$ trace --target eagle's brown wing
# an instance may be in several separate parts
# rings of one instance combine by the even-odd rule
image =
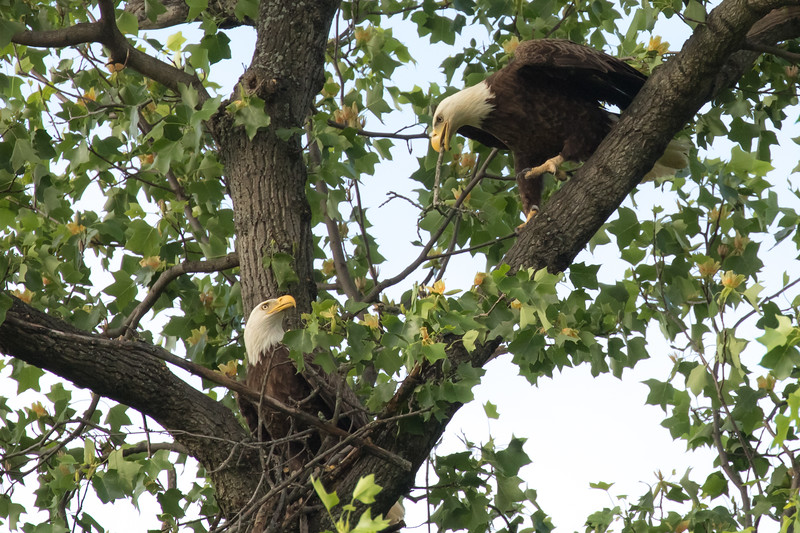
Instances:
[[[506,68],[513,68],[525,83],[541,83],[543,78],[560,81],[569,86],[571,90],[598,102],[606,102],[624,108],[628,106],[647,79],[645,75],[619,59],[589,47],[568,40],[554,39],[539,39],[522,42],[517,48],[514,59]]]
[[[341,400],[339,425],[342,429],[353,430],[367,424],[369,420],[366,410],[350,387],[336,374],[326,374],[311,362],[311,356],[307,356],[304,373],[298,373],[295,363],[289,356],[289,349],[284,345],[278,345],[260,356],[258,365],[249,365],[245,384],[257,393],[274,398],[292,407],[298,408],[315,416],[329,419],[333,416],[338,396]],[[262,406],[262,440],[281,438],[298,431],[295,421],[289,416]],[[237,397],[240,410],[254,436],[258,436],[258,407],[245,398]]]

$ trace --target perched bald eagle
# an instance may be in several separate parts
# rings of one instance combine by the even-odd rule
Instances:
[[[282,342],[284,334],[283,323],[284,311],[297,305],[293,296],[287,295],[261,302],[251,312],[244,327],[244,339],[248,359],[246,385],[255,391],[276,399],[290,406],[299,408],[314,415],[329,419],[333,416],[337,393],[341,393],[342,409],[338,424],[343,429],[350,430],[365,425],[368,421],[366,413],[355,394],[345,383],[340,386],[339,375],[326,375],[309,360],[305,361],[306,371],[298,374],[295,363],[289,356],[289,350]],[[264,441],[279,439],[292,435],[306,428],[297,426],[297,422],[285,414],[261,406],[260,428],[258,406],[239,395],[238,400],[240,410],[252,434]],[[303,442],[293,442],[288,446],[289,462],[294,467],[299,467],[318,450],[322,439],[315,433]]]
[[[367,424],[369,420],[366,411],[355,394],[338,375],[326,375],[308,357],[305,361],[305,372],[298,373],[294,362],[289,356],[289,350],[282,342],[284,335],[282,312],[297,305],[293,296],[287,295],[278,298],[263,301],[252,310],[245,324],[244,337],[248,363],[245,384],[255,391],[328,420],[332,418],[337,399],[341,402],[338,426],[343,429],[352,431]],[[293,419],[285,414],[262,407],[260,418],[257,404],[237,395],[237,402],[252,434],[263,441],[279,439],[290,436],[306,428],[298,427]],[[305,439],[290,441],[284,446],[279,447],[290,469],[298,470],[318,451],[322,441],[317,433]],[[394,525],[403,519],[405,509],[397,501],[385,516]]]
[[[483,81],[446,98],[439,104],[434,115],[431,142],[434,151],[448,150],[451,138],[456,132],[487,146],[512,150],[523,212],[528,219],[535,213],[541,200],[542,187],[541,176],[548,171],[563,179],[559,166],[565,161],[584,161],[589,158],[617,120],[618,115],[603,108],[605,102],[626,109],[646,81],[646,76],[620,60],[591,48],[567,40],[541,39],[522,42],[517,48],[513,60]],[[674,142],[647,177],[668,175],[688,164],[686,143]]]

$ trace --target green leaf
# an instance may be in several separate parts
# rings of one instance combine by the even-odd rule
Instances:
[[[183,37],[182,32],[179,31],[175,33],[168,36],[165,44],[168,49],[174,52],[180,51],[187,39]]]
[[[606,229],[617,237],[618,246],[622,249],[627,248],[630,244],[639,234],[639,222],[636,213],[632,210],[626,207],[620,207],[618,211],[618,218],[606,224]]]
[[[183,498],[183,495],[181,491],[175,488],[171,488],[165,491],[157,493],[156,497],[162,509],[163,513],[170,515],[175,518],[181,518],[185,516],[185,512],[181,506],[180,503]]]
[[[432,343],[434,344],[422,345],[421,351],[424,356],[428,362],[433,363],[439,360],[446,358],[446,354],[445,349],[446,345],[443,343]]]
[[[332,508],[339,504],[340,500],[335,491],[330,493],[327,492],[319,479],[316,479],[312,476],[310,476],[310,481],[315,491],[322,502],[326,509],[330,512]]]
[[[256,97],[250,97],[244,106],[236,109],[234,117],[234,126],[244,126],[249,139],[252,140],[260,128],[265,128],[269,126],[271,122],[269,115],[267,115],[264,109],[264,102]]]
[[[189,8],[189,12],[187,15],[187,20],[193,20],[199,16],[202,12],[208,8],[208,0],[186,0],[186,3]]]
[[[703,364],[697,364],[693,370],[690,373],[687,379],[687,386],[695,396],[699,396],[703,389],[711,383],[711,377]]]
[[[0,292],[0,325],[4,322],[7,312],[13,304],[13,300],[9,295],[4,292]]]
[[[84,464],[89,465],[93,464],[96,457],[95,452],[95,448],[93,440],[89,437],[85,437],[84,442],[84,456],[83,460]]]
[[[370,509],[366,509],[361,515],[357,524],[349,533],[376,533],[385,529],[390,525],[389,520],[377,517],[372,519]]]
[[[130,494],[133,490],[137,478],[142,467],[141,465],[135,462],[125,460],[121,449],[117,449],[110,453],[108,461],[109,469],[117,472],[120,480],[123,484],[124,490],[126,494]]]
[[[666,412],[666,405],[672,403],[675,390],[673,386],[666,382],[662,382],[654,379],[650,379],[643,382],[651,389],[646,400],[646,403],[652,405],[659,405]]]
[[[20,360],[14,359],[12,362],[12,369],[11,378],[17,381],[17,395],[29,389],[37,391],[40,391],[39,379],[44,375],[44,371],[37,367],[26,363]]]
[[[371,504],[375,502],[375,497],[382,489],[382,487],[376,484],[375,481],[374,474],[370,474],[360,478],[353,492],[353,498],[365,504]]]
[[[294,259],[291,255],[281,252],[277,252],[269,256],[265,256],[263,259],[264,266],[271,269],[278,283],[279,288],[287,288],[290,283],[295,283],[299,281],[293,267]]]
[[[146,257],[158,255],[160,247],[161,237],[157,229],[141,219],[137,219],[130,222],[125,232],[127,239],[125,248]]]
[[[10,531],[16,531],[20,515],[26,511],[25,506],[12,502],[11,497],[7,494],[0,494],[0,517],[6,518],[6,522]]]
[[[524,451],[523,445],[527,439],[513,437],[509,443],[506,449],[496,452],[495,456],[497,465],[504,476],[516,476],[520,468],[530,463],[530,459]]]
[[[774,328],[765,328],[765,334],[756,339],[770,351],[778,347],[783,347],[789,342],[789,338],[795,333],[795,328],[792,327],[791,320],[789,317],[781,315],[776,317],[778,322],[778,326]]]
[[[127,11],[118,11],[116,22],[119,29],[123,34],[134,35],[134,36],[138,34],[139,30],[138,20],[134,14]]]
[[[258,19],[258,8],[259,2],[256,0],[238,0],[234,9],[234,13],[238,20],[243,20],[248,18],[254,21]]]
[[[475,343],[480,333],[476,330],[469,330],[463,335],[462,340],[463,343],[468,352],[471,353],[475,350],[476,346],[475,347]]]
[[[714,472],[708,476],[705,482],[702,486],[702,489],[705,495],[713,499],[723,494],[728,494],[728,484],[724,475],[719,472]]]
[[[491,419],[499,419],[499,416],[496,405],[488,401],[483,405],[486,416]]]

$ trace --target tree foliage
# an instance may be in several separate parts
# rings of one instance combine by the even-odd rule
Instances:
[[[351,502],[345,516],[360,516],[366,532],[385,525],[358,505],[384,515],[399,496],[428,499],[432,521],[444,530],[550,531],[552,523],[519,473],[530,460],[520,439],[479,444],[449,455],[430,455],[452,416],[471,397],[487,363],[505,351],[530,383],[577,364],[619,377],[667,341],[674,366],[669,376],[651,376],[647,402],[664,409],[663,426],[690,449],[710,448],[717,458],[708,478],[661,479],[626,508],[601,509],[587,518],[588,530],[709,531],[793,527],[798,520],[798,429],[800,422],[799,193],[789,174],[771,172],[774,160],[794,149],[785,132],[797,117],[800,8],[794,0],[724,0],[715,7],[700,2],[632,1],[387,0],[284,2],[98,2],[86,10],[84,2],[0,2],[0,273],[0,352],[4,387],[0,404],[0,523],[12,530],[103,530],[110,528],[84,502],[89,492],[102,502],[148,498],[164,528],[210,531],[235,526],[284,530],[337,528],[328,497]],[[437,100],[507,64],[519,40],[547,37],[570,38],[624,58],[652,77],[595,155],[564,184],[548,183],[549,202],[517,235],[520,213],[509,156],[464,141],[444,158],[440,179],[424,133]],[[302,428],[330,438],[307,468],[291,473],[272,463],[275,443],[254,441],[241,423],[232,393],[256,395],[234,380],[244,372],[243,320],[257,301],[290,292],[299,304],[285,339],[300,370],[337,375],[354,389],[375,420],[343,440],[333,424],[276,401]],[[370,224],[390,209],[365,200],[362,189],[387,177],[411,182],[411,196],[393,195],[414,210],[396,224],[416,225],[418,257],[396,265],[382,256],[394,243]],[[690,167],[676,177],[645,185],[620,208],[671,138],[681,130],[695,141]],[[448,47],[443,84],[401,75],[428,46]],[[468,252],[482,264],[471,286],[448,285],[450,258]],[[255,33],[255,52],[232,92],[223,91],[220,79],[235,77],[225,65]],[[677,20],[692,32],[685,44],[662,42],[655,25]],[[416,472],[429,456],[434,474],[428,487],[413,490]],[[598,262],[605,255],[623,260],[625,267],[607,273]],[[417,161],[412,169],[392,161],[409,148]],[[33,491],[36,512],[19,500],[23,485]],[[464,45],[456,38],[478,27],[484,34]],[[416,30],[415,36],[398,37],[400,21]],[[178,478],[175,464],[189,465]]]

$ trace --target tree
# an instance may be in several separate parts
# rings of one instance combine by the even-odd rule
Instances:
[[[787,116],[797,111],[800,8],[796,0],[724,0],[715,8],[696,2],[492,2],[336,1],[127,3],[99,0],[91,10],[78,3],[11,2],[1,6],[0,41],[3,56],[0,166],[3,282],[0,347],[18,391],[42,390],[36,403],[16,409],[3,401],[1,518],[13,529],[22,527],[15,487],[37,482],[36,502],[53,530],[105,528],[81,504],[88,489],[104,501],[155,494],[165,528],[315,531],[335,527],[308,480],[313,475],[326,506],[330,490],[377,515],[413,488],[417,472],[492,359],[506,351],[530,381],[580,363],[617,376],[648,355],[647,326],[657,324],[676,351],[673,376],[649,380],[651,403],[664,407],[672,436],[717,451],[719,468],[705,480],[661,481],[627,509],[605,509],[587,518],[589,527],[605,531],[614,520],[636,530],[730,530],[797,521],[800,334],[796,269],[765,294],[781,265],[766,265],[766,248],[776,242],[796,255],[800,240],[786,185],[767,182],[771,150]],[[475,145],[445,164],[433,205],[437,155],[422,146],[434,103],[444,94],[481,78],[507,61],[518,38],[564,37],[616,52],[652,76],[596,153],[562,186],[554,185],[542,212],[515,235],[520,214],[506,156]],[[230,377],[243,372],[242,319],[261,299],[288,292],[298,301],[285,340],[300,371],[332,375],[358,393],[374,421],[350,434],[280,398],[264,398]],[[425,493],[436,508],[433,519],[445,529],[551,529],[517,472],[529,460],[518,442],[433,459],[437,480]],[[420,166],[409,177],[418,184],[420,255],[392,278],[382,274],[378,237],[373,235],[360,188],[394,152],[413,139]],[[396,18],[412,21],[421,37],[449,45],[466,26],[484,25],[488,43],[455,50],[443,66],[449,86],[407,87],[392,74],[412,57],[390,28]],[[722,136],[735,143],[726,159],[695,157],[686,173],[658,184],[672,206],[643,211],[620,206],[674,135],[686,127],[701,150]],[[285,471],[274,441],[259,442],[248,434],[236,410],[233,391],[295,418],[298,439],[319,433],[323,445],[303,469]],[[217,94],[211,73],[230,53],[239,26],[255,29],[255,52],[232,94]],[[467,252],[485,258],[487,272],[476,276],[474,286],[450,294],[443,285],[450,256]],[[612,283],[597,282],[598,266],[575,261],[579,251],[607,243],[631,266]],[[679,52],[648,38],[657,21],[678,16],[694,30]],[[379,133],[372,126],[395,107],[419,133]],[[163,43],[142,31],[187,23],[198,26],[203,36],[191,43],[175,32]],[[195,458],[200,481],[179,491],[172,464]],[[92,392],[92,402],[81,413],[65,380]],[[40,383],[44,370],[58,378],[48,391]],[[384,294],[394,284],[407,288],[398,300]],[[420,285],[410,276],[420,265],[428,274]],[[164,428],[151,440],[147,418]],[[193,382],[175,366],[203,378]]]

